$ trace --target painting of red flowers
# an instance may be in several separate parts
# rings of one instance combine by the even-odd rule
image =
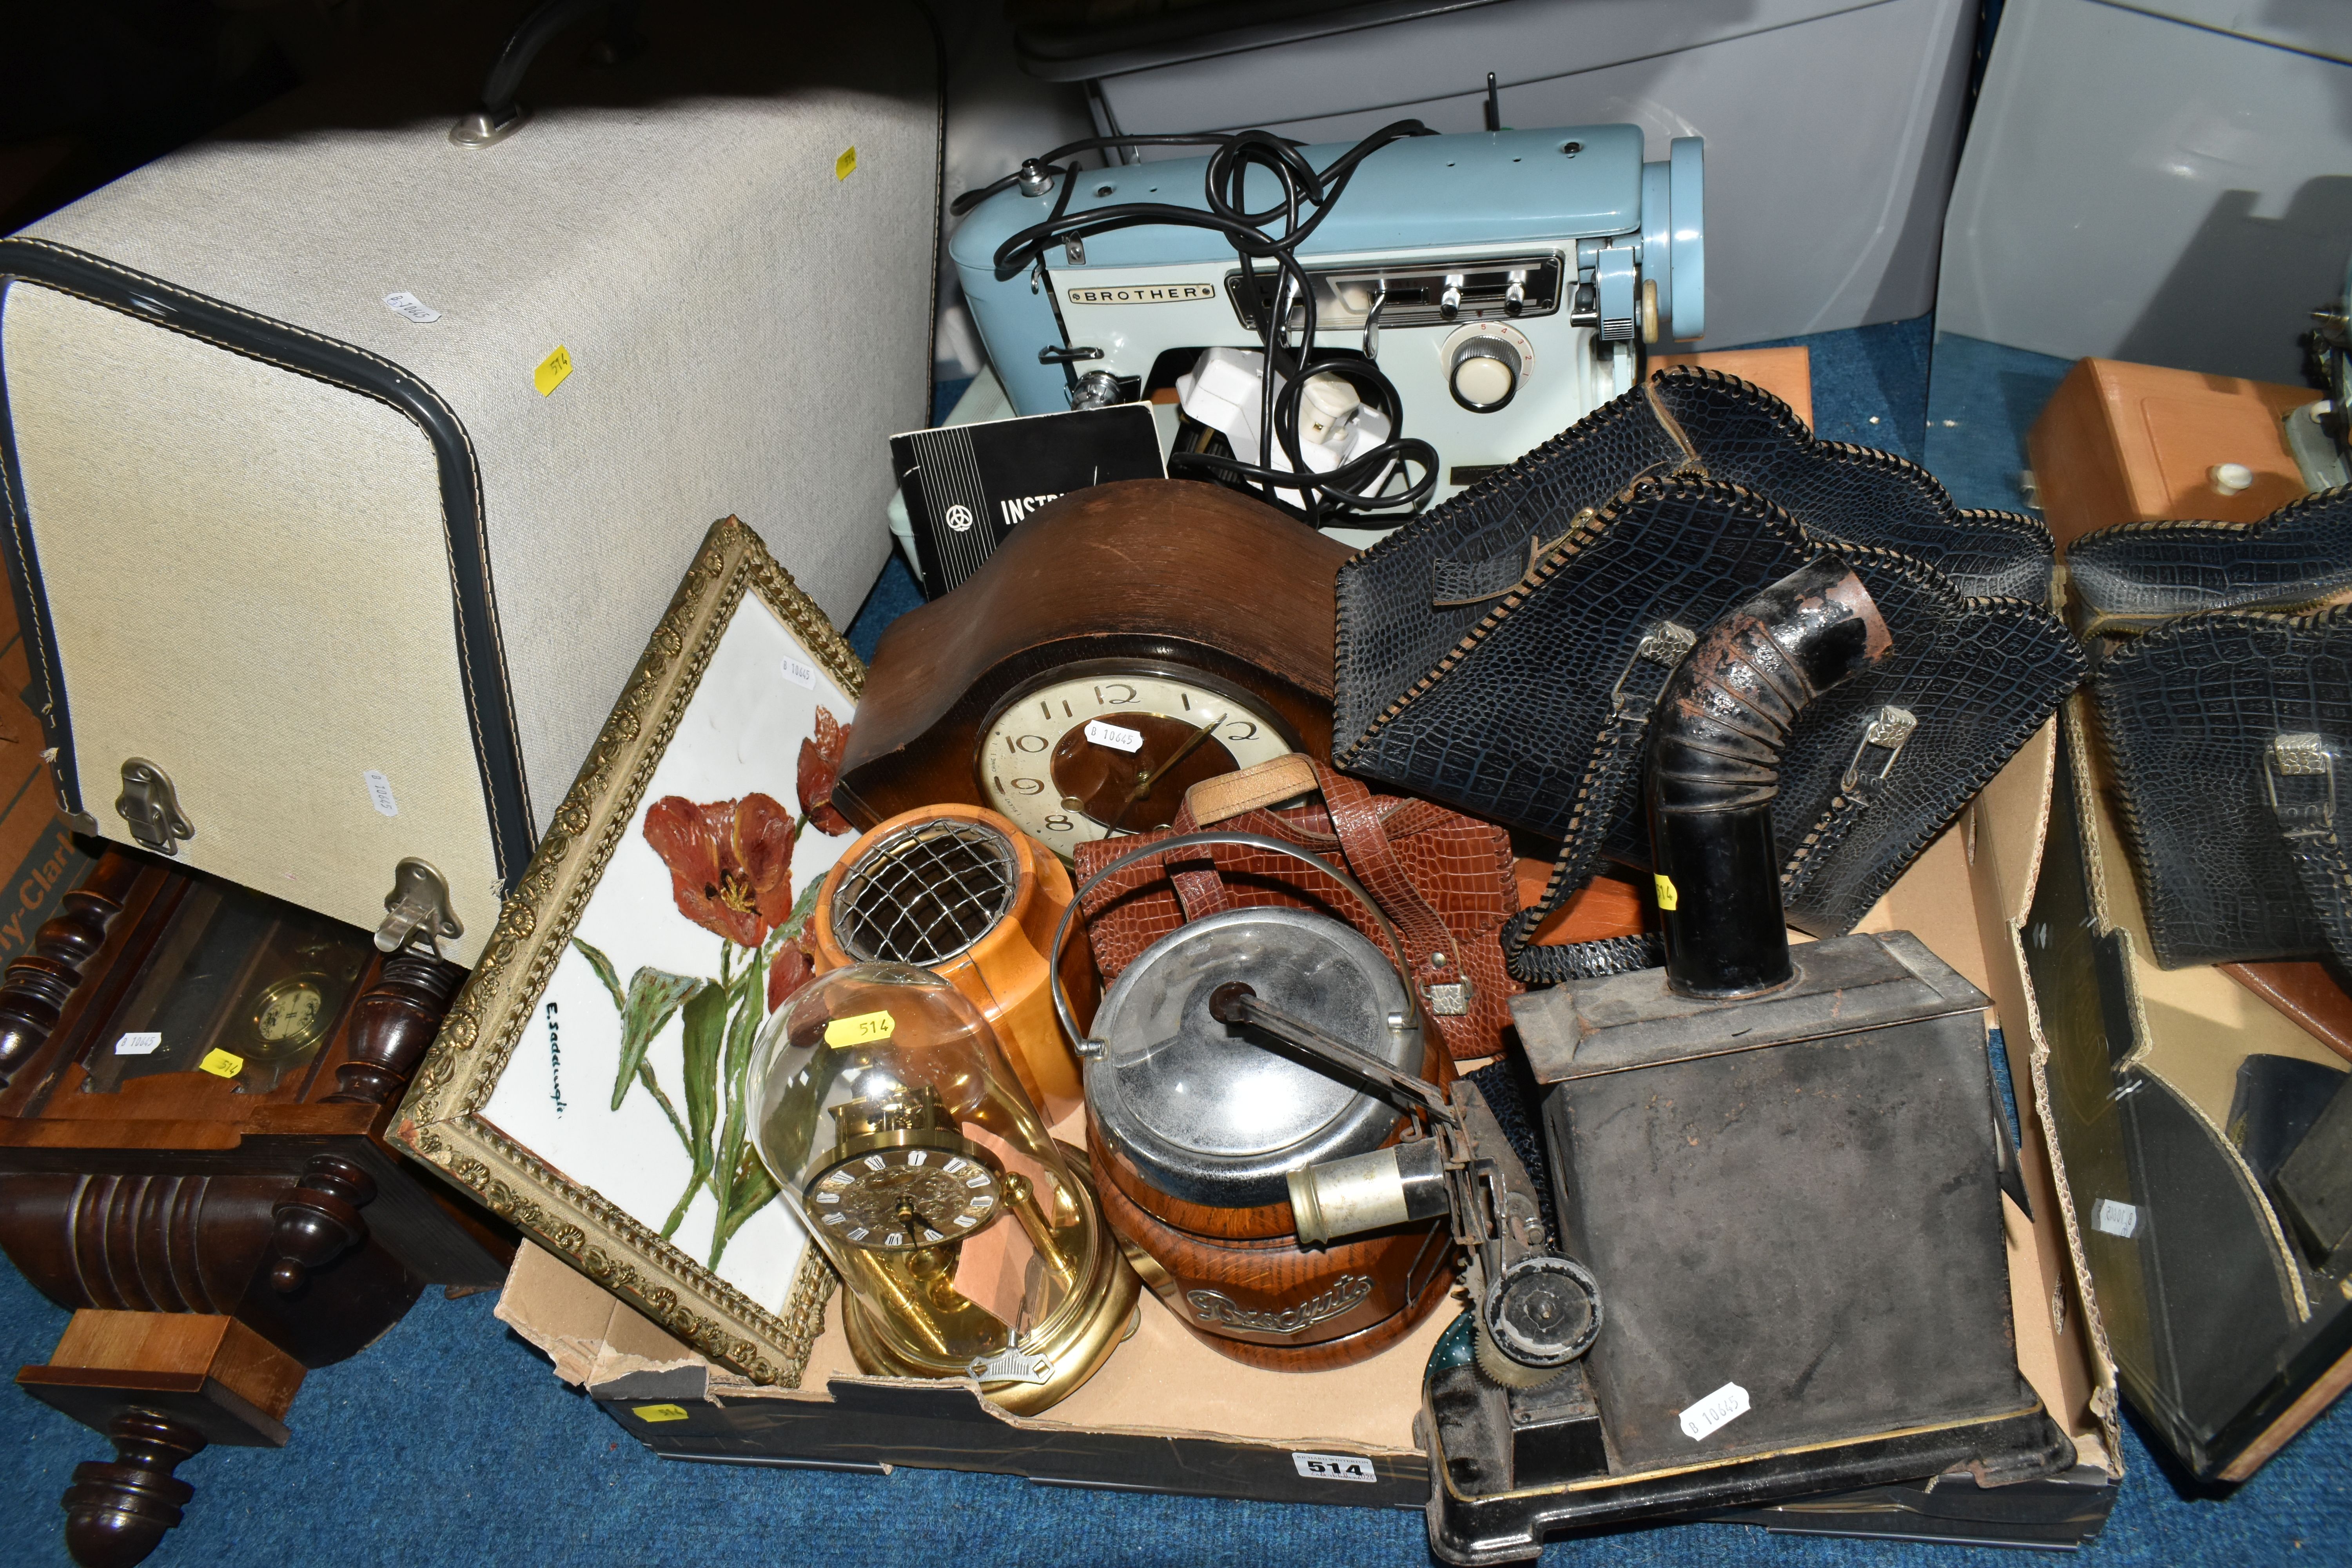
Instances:
[[[744,1182],[749,1112],[755,1088],[747,1081],[752,1036],[761,1021],[814,977],[803,946],[814,884],[795,898],[792,868],[797,842],[807,828],[827,837],[848,835],[852,826],[828,805],[848,731],[821,702],[796,757],[797,817],[763,791],[708,802],[673,794],[659,797],[646,809],[640,831],[668,873],[676,910],[694,924],[724,939],[715,978],[642,967],[625,988],[610,956],[577,937],[573,942],[608,990],[623,1022],[624,1038],[614,1083],[613,1107],[620,1110],[637,1084],[662,1107],[691,1165],[661,1233],[676,1235],[700,1194],[708,1193],[716,1208],[709,1262],[715,1267],[732,1235],[775,1195],[772,1181]],[[682,1021],[685,1116],[680,1118],[647,1051],[674,1014]]]
[[[792,912],[791,861],[799,824],[770,795],[754,793],[738,799],[698,805],[676,795],[657,800],[646,814],[643,833],[670,872],[677,906],[687,918],[743,947],[757,948]]]
[[[851,824],[831,805],[831,796],[845,751],[849,728],[839,723],[829,710],[820,704],[815,710],[815,734],[801,743],[797,771],[797,789],[803,814],[809,824],[826,835],[838,836],[851,833]]]
[[[599,612],[646,611],[648,643],[568,792],[541,823],[542,839],[475,979],[478,1037],[497,1046],[442,1058],[475,1098],[445,1097],[398,1136],[425,1125],[532,1200],[514,1204],[517,1223],[577,1265],[596,1255],[614,1261],[607,1283],[667,1320],[673,1307],[715,1325],[707,1347],[754,1377],[796,1378],[825,1269],[754,1146],[764,1083],[755,1068],[763,1035],[814,976],[816,897],[856,832],[831,804],[865,672],[855,653],[749,529],[730,519],[715,527],[667,605],[617,596]]]

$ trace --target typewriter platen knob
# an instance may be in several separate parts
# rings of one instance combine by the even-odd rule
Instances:
[[[1496,412],[1509,404],[1522,381],[1523,359],[1517,348],[1503,338],[1483,332],[1462,340],[1452,350],[1448,382],[1456,403],[1475,413]]]

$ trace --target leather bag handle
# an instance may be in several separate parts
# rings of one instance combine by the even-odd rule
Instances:
[[[1080,916],[1086,896],[1113,874],[1126,867],[1179,850],[1226,844],[1268,851],[1287,857],[1327,874],[1365,908],[1404,979],[1409,1028],[1419,1030],[1423,1020],[1418,996],[1411,979],[1411,963],[1396,929],[1370,895],[1345,870],[1294,845],[1263,835],[1231,832],[1188,833],[1148,846],[1110,861],[1076,887],[1063,914],[1045,956],[1051,994],[1059,1022],[1080,1058],[1088,1063],[1101,1058],[1106,1045],[1078,1028],[1061,974],[1062,957],[1071,929]]]
[[[1242,771],[1202,781],[1188,790],[1171,827],[1183,834],[1307,794],[1322,795],[1345,862],[1395,924],[1412,958],[1411,980],[1416,986],[1462,983],[1462,958],[1453,933],[1412,882],[1388,837],[1371,791],[1305,752],[1291,752]],[[1170,873],[1185,916],[1195,921],[1231,906],[1212,859],[1203,869]]]

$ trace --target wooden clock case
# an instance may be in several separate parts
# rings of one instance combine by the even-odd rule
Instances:
[[[1048,505],[1012,532],[977,573],[951,595],[900,616],[884,634],[869,671],[832,803],[863,829],[913,808],[942,803],[985,805],[975,763],[979,739],[1007,695],[1042,675],[1083,661],[1110,658],[1154,660],[1202,672],[1261,700],[1308,752],[1328,759],[1333,691],[1334,578],[1349,548],[1229,489],[1197,482],[1144,479],[1097,486]]]
[[[172,1469],[210,1444],[283,1447],[288,1410],[307,1370],[352,1357],[397,1321],[429,1283],[476,1289],[498,1285],[513,1253],[513,1232],[395,1155],[382,1132],[465,973],[424,945],[377,953],[365,933],[138,853],[109,847],[0,983],[0,1247],[37,1289],[76,1313],[49,1363],[19,1371],[25,1392],[113,1438],[116,1460],[81,1464],[64,1500],[68,1549],[87,1568],[137,1563],[179,1520],[194,1489]],[[299,963],[337,972],[312,1044],[265,1074],[243,1075],[215,1047],[296,949]],[[208,1071],[176,1057],[126,1060],[121,1037],[152,1016],[214,1066]]]

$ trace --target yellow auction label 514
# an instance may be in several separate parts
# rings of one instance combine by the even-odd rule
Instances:
[[[891,1037],[895,1031],[895,1021],[891,1014],[885,1009],[864,1014],[834,1018],[826,1023],[824,1040],[829,1045],[838,1047],[878,1042]]]

